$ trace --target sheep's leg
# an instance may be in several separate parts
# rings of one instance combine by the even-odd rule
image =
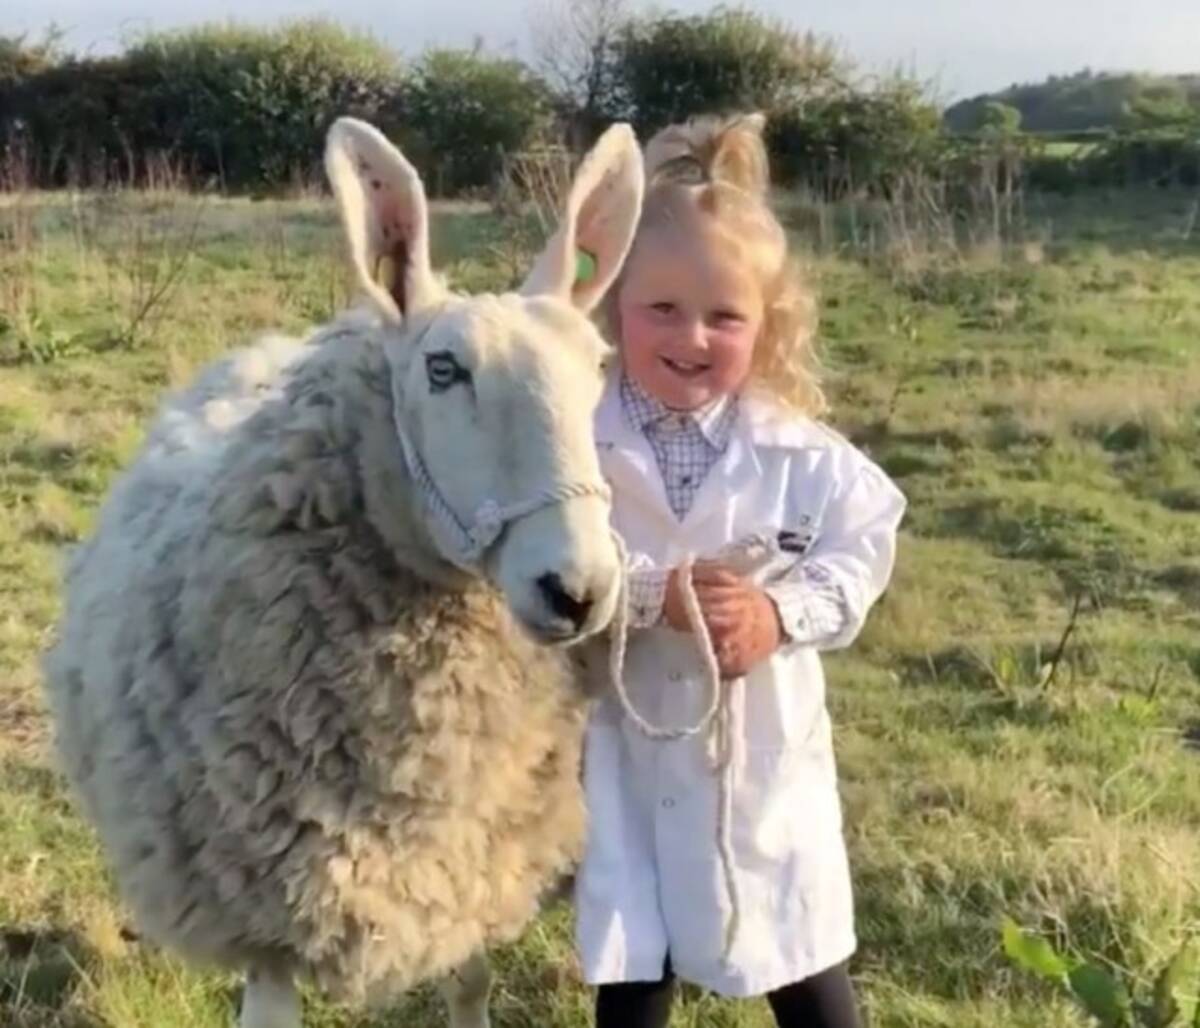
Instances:
[[[240,1028],[301,1028],[302,1018],[300,998],[293,976],[289,970],[283,967],[262,965],[250,968],[247,973],[240,1023]]]
[[[439,989],[448,1007],[450,1028],[489,1028],[488,1003],[491,986],[491,973],[486,953],[479,951],[441,982]]]

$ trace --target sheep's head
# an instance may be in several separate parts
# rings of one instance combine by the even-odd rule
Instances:
[[[421,178],[404,157],[373,127],[352,119],[341,119],[330,129],[325,164],[340,208],[358,281],[383,320],[399,442],[425,495],[426,523],[445,560],[486,575],[501,589],[514,615],[535,637],[548,642],[573,642],[603,628],[613,614],[619,593],[619,557],[608,526],[609,508],[594,447],[592,420],[601,392],[608,347],[587,316],[613,281],[630,246],[641,206],[643,173],[639,149],[629,127],[615,125],[600,140],[577,172],[563,220],[518,294],[463,296],[450,293],[430,270],[427,209]],[[480,513],[520,510],[471,552],[461,528],[478,528]],[[520,507],[541,497],[550,500],[527,511]],[[586,275],[577,274],[577,255],[583,252]]]

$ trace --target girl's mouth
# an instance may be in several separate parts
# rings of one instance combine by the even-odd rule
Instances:
[[[689,378],[697,377],[707,371],[711,365],[703,363],[696,363],[672,359],[665,357],[660,357],[661,362],[674,373],[682,377]]]

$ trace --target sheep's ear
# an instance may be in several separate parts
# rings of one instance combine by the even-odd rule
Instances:
[[[563,219],[520,290],[525,295],[549,294],[563,297],[585,312],[595,307],[617,275],[631,245],[641,209],[644,186],[642,156],[632,129],[626,123],[610,126],[583,161],[574,178]]]
[[[427,206],[422,181],[414,168],[382,133],[369,124],[353,118],[339,118],[328,131],[324,165],[339,208],[354,270],[361,286],[386,320],[396,323],[438,300],[442,290],[430,268]]]

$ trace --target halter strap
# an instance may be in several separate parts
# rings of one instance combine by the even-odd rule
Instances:
[[[605,482],[583,480],[559,482],[538,489],[531,497],[504,505],[491,498],[485,499],[474,511],[469,521],[464,519],[445,498],[405,426],[402,416],[404,405],[397,375],[393,374],[391,383],[393,420],[407,469],[423,501],[431,520],[429,525],[436,547],[446,560],[467,571],[479,573],[485,556],[508,525],[543,509],[576,498],[595,496],[607,501],[611,499],[611,489]],[[436,315],[410,345],[415,349],[434,324]]]

